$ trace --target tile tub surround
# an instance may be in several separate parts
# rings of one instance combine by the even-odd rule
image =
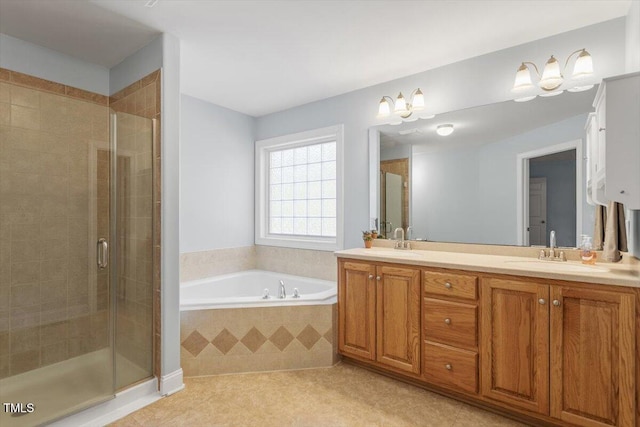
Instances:
[[[181,363],[186,377],[257,371],[283,370],[333,366],[337,361],[337,331],[336,324],[337,304],[331,305],[270,307],[182,311],[181,316]]]
[[[332,251],[324,251],[299,249],[270,246],[256,245],[257,269],[273,271],[288,274],[325,280],[337,281],[337,263]]]
[[[184,282],[199,279],[242,271],[256,269],[256,246],[247,246],[245,247],[229,248],[198,252],[184,253],[180,255],[180,281]]]
[[[218,249],[208,251],[184,253],[180,256],[181,273],[180,274],[182,282],[253,269],[265,270],[306,277],[337,281],[337,264],[332,252],[256,245],[243,247]]]
[[[292,426],[322,427],[327,426],[383,426],[406,427],[422,426],[447,427],[524,427],[524,425],[500,416],[407,384],[399,382],[352,365],[342,363],[330,368],[194,378],[185,378],[185,390],[154,403],[114,423],[111,427],[210,426],[214,425],[279,427]]]

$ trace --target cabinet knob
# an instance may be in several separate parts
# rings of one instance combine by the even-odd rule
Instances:
[[[555,307],[560,306],[560,304],[561,304],[559,300],[553,300],[553,302],[552,302]]]
[[[545,299],[541,298],[538,300],[539,304],[544,305],[546,303]]]
[[[605,131],[606,128],[602,127],[597,130],[600,132]]]
[[[452,365],[450,364],[445,364],[445,368],[448,370],[452,370]]]
[[[444,323],[448,325],[452,324],[451,323],[451,319],[449,318],[445,318]]]
[[[625,190],[621,190],[620,193],[620,194],[624,194],[625,192]]]
[[[375,277],[373,275],[369,275],[368,277],[369,279],[373,279]]]
[[[376,280],[379,281],[381,280],[381,276],[376,276]]]
[[[447,282],[444,284],[445,288],[450,289],[452,287],[451,283]]]

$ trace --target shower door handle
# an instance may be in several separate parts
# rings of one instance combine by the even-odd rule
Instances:
[[[108,263],[108,244],[106,238],[100,238],[97,243],[97,264],[99,269],[103,269],[107,267]]]

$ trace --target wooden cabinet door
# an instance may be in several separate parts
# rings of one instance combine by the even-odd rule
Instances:
[[[635,410],[635,304],[634,295],[614,292],[588,290],[555,286],[551,290],[550,318],[551,322],[551,415],[569,423],[585,426],[633,426]]]
[[[362,262],[340,261],[338,291],[339,331],[339,349],[341,353],[375,361],[375,352],[376,326],[375,321],[376,307],[375,303],[376,295],[375,276],[376,270],[374,265]]]
[[[377,287],[377,361],[397,369],[415,374],[420,374],[420,306],[421,302],[420,289],[420,270],[416,269],[386,266],[378,267]]]
[[[535,282],[493,278],[487,278],[482,280],[481,297],[481,389],[484,396],[510,405],[544,414],[549,414],[549,286]]]

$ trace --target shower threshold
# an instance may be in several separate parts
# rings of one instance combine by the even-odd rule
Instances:
[[[113,375],[111,369],[111,349],[106,348],[100,350],[0,380],[0,403],[21,403],[23,411],[18,414],[6,412],[4,406],[0,410],[0,425],[8,427],[22,427],[38,425],[69,415],[113,398]],[[133,370],[141,369],[118,354],[116,364],[118,369]],[[33,404],[33,411],[29,412],[28,402]]]

